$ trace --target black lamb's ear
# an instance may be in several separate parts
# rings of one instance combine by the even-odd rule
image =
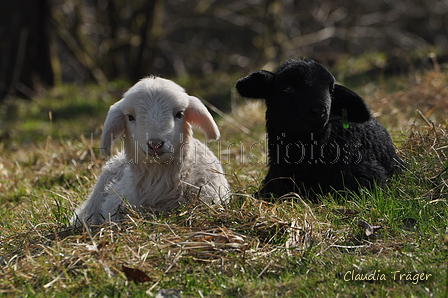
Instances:
[[[266,99],[273,91],[274,74],[271,72],[263,70],[253,72],[247,76],[237,81],[235,86],[239,94],[244,97],[253,98],[261,98]]]
[[[349,122],[356,122],[361,123],[366,121],[371,118],[371,114],[363,99],[357,94],[351,90],[345,87],[335,83],[332,99],[331,110],[331,115],[337,115],[342,117],[343,112],[344,108]]]

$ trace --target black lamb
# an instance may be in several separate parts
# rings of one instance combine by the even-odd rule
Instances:
[[[354,92],[347,88],[335,83],[335,79],[331,73],[320,64],[310,59],[288,60],[273,72],[262,70],[253,72],[246,77],[237,81],[236,88],[240,95],[249,98],[264,98],[266,105],[266,126],[268,142],[269,169],[258,195],[262,197],[279,197],[291,192],[304,194],[313,199],[316,194],[325,194],[331,191],[358,191],[363,187],[370,189],[375,185],[383,187],[391,176],[401,170],[403,162],[396,153],[391,139],[385,128],[373,118],[363,99]]]

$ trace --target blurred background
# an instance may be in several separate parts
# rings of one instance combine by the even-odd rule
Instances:
[[[448,0],[325,0],[312,1],[274,0],[74,0],[19,0],[15,1],[3,1],[0,13],[0,100],[17,96],[30,98],[49,87],[66,83],[86,84],[93,83],[104,85],[114,81],[133,83],[142,77],[153,74],[173,79],[185,86],[188,91],[196,90],[210,102],[225,110],[228,106],[231,88],[237,79],[256,69],[272,69],[286,59],[305,56],[313,58],[331,69],[339,81],[349,85],[359,85],[379,76],[404,75],[417,70],[442,67],[448,59]]]

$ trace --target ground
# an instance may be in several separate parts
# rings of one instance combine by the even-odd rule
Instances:
[[[2,128],[0,132],[0,294],[7,296],[54,297],[77,296],[117,297],[126,296],[138,297],[153,296],[162,289],[176,289],[185,297],[442,297],[446,291],[447,273],[446,247],[444,243],[448,218],[448,130],[446,116],[448,112],[448,73],[430,72],[399,80],[398,87],[390,90],[391,82],[366,85],[356,90],[365,98],[378,120],[386,126],[407,166],[405,172],[390,181],[388,188],[365,191],[358,195],[348,194],[343,200],[325,196],[317,204],[297,195],[271,202],[254,199],[253,194],[259,187],[266,170],[264,107],[262,102],[238,99],[230,112],[215,116],[222,134],[220,142],[210,142],[209,146],[220,157],[234,193],[231,203],[224,207],[206,205],[196,200],[168,214],[151,215],[132,212],[127,223],[106,225],[92,230],[69,228],[69,220],[73,211],[89,194],[104,161],[98,150],[102,125],[109,105],[119,99],[120,90],[127,87],[125,83],[110,84],[107,88],[91,86],[60,86],[43,94],[31,102],[11,99],[2,106]]]

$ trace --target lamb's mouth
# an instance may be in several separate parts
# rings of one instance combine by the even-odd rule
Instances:
[[[160,157],[160,156],[172,153],[171,151],[163,150],[148,150],[146,151],[144,150],[145,155],[149,157]]]
[[[302,124],[302,126],[306,126],[314,128],[315,130],[319,130],[326,126],[328,123],[328,119],[306,119],[305,124]]]
[[[153,152],[148,151],[147,154],[147,156],[156,157],[158,157],[163,155],[168,152],[157,152],[153,151]]]

